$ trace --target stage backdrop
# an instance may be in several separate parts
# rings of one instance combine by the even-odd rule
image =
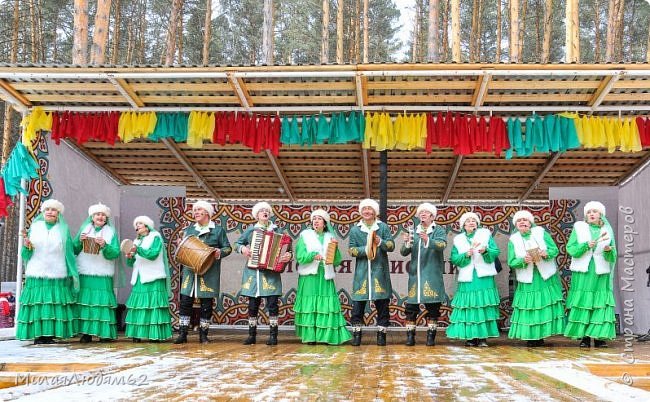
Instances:
[[[445,251],[445,285],[450,300],[456,290],[455,268],[449,262],[452,238],[459,233],[458,219],[463,213],[471,210],[481,217],[483,225],[491,230],[501,251],[500,258],[504,269],[496,276],[501,297],[501,327],[508,327],[511,310],[510,302],[514,284],[507,263],[507,239],[513,228],[511,217],[520,207],[513,206],[477,207],[452,206],[439,208],[435,223],[446,228],[448,232],[448,245]],[[390,308],[391,326],[401,326],[405,324],[405,301],[410,263],[408,258],[400,256],[399,249],[403,243],[401,234],[417,221],[415,214],[417,206],[388,206],[387,221],[396,242],[396,250],[389,254],[393,292]],[[222,261],[221,295],[214,307],[213,322],[217,324],[238,325],[247,325],[247,298],[240,295],[240,287],[245,258],[239,254],[233,253]],[[160,230],[168,246],[167,251],[172,267],[172,286],[174,293],[172,308],[175,320],[177,320],[180,280],[180,267],[174,260],[177,240],[182,238],[184,229],[193,222],[190,205],[182,198],[165,197],[157,200],[161,209]],[[348,255],[348,240],[350,228],[360,220],[357,205],[349,206],[321,206],[329,211],[343,257],[343,263],[336,270],[336,283],[346,319],[350,322],[351,304],[350,292],[356,260]],[[574,210],[578,202],[574,200],[555,200],[546,207],[533,207],[527,208],[536,216],[536,221],[550,232],[561,251],[556,261],[560,267],[565,291],[570,280],[566,247],[571,228],[576,219]],[[215,212],[211,219],[226,230],[232,246],[247,227],[255,222],[251,213],[252,205],[215,205]],[[295,240],[301,231],[308,227],[310,212],[320,206],[293,206],[274,206],[274,222]],[[298,276],[294,262],[282,275],[284,293],[280,300],[280,312],[279,321],[281,325],[293,325],[294,315],[293,310]],[[451,311],[447,303],[442,307],[439,325],[447,326]],[[375,325],[375,310],[368,308],[365,320],[367,325]],[[268,323],[268,317],[265,310],[260,313],[262,323]],[[418,324],[425,325],[423,312],[418,318]]]

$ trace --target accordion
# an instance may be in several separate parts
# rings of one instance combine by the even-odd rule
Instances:
[[[268,270],[280,273],[285,271],[286,262],[280,262],[281,257],[285,252],[290,251],[291,243],[291,237],[285,233],[279,234],[272,231],[266,231],[259,229],[253,231],[250,245],[251,253],[247,264],[248,268],[262,270]]]

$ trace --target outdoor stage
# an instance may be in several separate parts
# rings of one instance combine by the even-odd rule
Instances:
[[[265,345],[267,330],[259,329],[257,346],[240,345],[246,334],[243,330],[212,329],[210,336],[213,342],[205,346],[199,344],[195,335],[184,345],[146,343],[136,344],[123,338],[114,343],[81,345],[77,341],[55,345],[33,346],[29,343],[12,340],[0,341],[0,400],[18,399],[39,401],[140,400],[434,400],[526,401],[585,400],[650,401],[650,344],[634,342],[627,345],[622,337],[605,349],[579,349],[574,341],[557,336],[548,340],[552,345],[541,348],[526,348],[523,342],[508,340],[503,335],[488,348],[467,348],[460,342],[447,339],[442,331],[438,333],[438,345],[429,348],[423,345],[426,335],[422,328],[418,335],[416,347],[404,347],[404,331],[389,331],[387,348],[374,346],[375,332],[369,329],[364,334],[364,344],[360,347],[301,344],[291,331],[280,331],[279,346],[272,347]]]

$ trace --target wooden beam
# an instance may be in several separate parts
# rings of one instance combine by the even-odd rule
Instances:
[[[133,108],[137,109],[145,106],[136,93],[124,79],[117,79],[113,77],[109,76],[108,79],[115,87],[118,91],[127,101]]]
[[[368,104],[367,95],[367,91],[368,81],[366,76],[361,75],[361,73],[357,73],[356,78],[356,86],[357,106],[363,109],[363,106],[366,106]]]
[[[643,157],[636,163],[623,175],[619,179],[615,181],[614,185],[618,186],[622,185],[626,183],[630,180],[635,177],[642,171],[650,164],[650,150],[646,150],[646,155]]]
[[[521,203],[530,196],[530,195],[544,178],[547,173],[548,173],[562,154],[559,152],[552,152],[548,158],[545,164],[540,170],[536,177],[528,187],[526,191],[518,198],[518,203]]]
[[[369,159],[369,152],[367,149],[363,148],[363,144],[360,144],[361,150],[361,161],[363,184],[364,194],[365,198],[371,198],[371,185],[370,187],[371,169]]]
[[[64,139],[63,142],[70,146],[73,150],[77,151],[90,161],[95,164],[116,182],[122,185],[130,185],[131,183],[129,180],[113,169],[107,164],[97,157],[89,150],[85,147],[69,139]]]
[[[200,172],[196,169],[192,163],[183,153],[176,143],[166,137],[160,140],[172,153],[178,160],[194,178],[199,186],[201,186],[215,201],[219,202],[221,199],[221,197],[215,190],[207,181]]]
[[[242,78],[234,76],[232,73],[228,73],[228,78],[233,90],[238,98],[240,103],[242,107],[248,109],[254,106],[253,102]]]
[[[268,158],[283,188],[284,192],[292,203],[295,203],[295,197],[290,186],[282,168],[279,163],[277,159],[269,149],[265,150],[265,151]]]
[[[605,76],[589,101],[588,106],[595,108],[599,106],[607,95],[611,90],[616,82],[622,77],[622,73],[617,75],[611,76]]]
[[[463,159],[463,155],[457,155],[455,159],[454,165],[450,173],[446,186],[445,192],[441,200],[441,203],[445,204],[448,200],[458,175]]]
[[[24,96],[19,92],[12,87],[6,80],[0,79],[0,95],[2,95],[2,98],[17,106],[19,108],[23,110],[32,106],[32,103]]]
[[[484,99],[488,89],[488,86],[492,76],[490,73],[486,73],[482,75],[480,80],[477,80],[477,84],[474,92],[472,97],[471,106],[478,107],[482,106]]]

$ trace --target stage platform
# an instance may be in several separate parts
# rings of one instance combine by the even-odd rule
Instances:
[[[0,340],[0,400],[62,401],[121,400],[169,400],[173,401],[202,400],[244,401],[315,400],[447,401],[452,400],[479,401],[583,401],[587,400],[650,401],[650,344],[620,338],[605,349],[579,349],[576,342],[560,337],[549,338],[547,347],[527,348],[524,342],[509,340],[503,335],[487,348],[465,347],[462,342],[449,340],[440,330],[437,345],[431,348],[424,345],[426,333],[418,330],[416,347],[403,346],[405,332],[397,330],[388,332],[388,344],[385,348],[374,345],[375,331],[366,330],[362,347],[301,344],[291,331],[281,331],[278,346],[266,346],[267,330],[260,328],[257,345],[245,346],[241,344],[248,332],[236,329],[212,329],[210,335],[212,343],[200,345],[195,333],[188,344],[156,343],[133,343],[125,337],[110,343],[79,344],[78,340],[52,345],[39,345],[13,340]]]

